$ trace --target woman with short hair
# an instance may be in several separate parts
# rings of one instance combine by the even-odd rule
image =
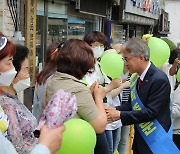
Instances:
[[[51,80],[48,81],[46,87],[44,102],[46,104],[56,92],[60,89],[70,92],[76,96],[78,109],[77,113],[74,117],[80,118],[90,123],[94,129],[96,133],[100,133],[104,131],[106,125],[107,119],[103,103],[103,99],[105,95],[104,87],[103,89],[97,82],[90,88],[93,92],[93,97],[89,88],[85,84],[80,81],[85,75],[88,72],[92,72],[94,68],[95,61],[94,56],[92,50],[89,45],[85,42],[81,40],[75,39],[69,39],[57,53],[56,59],[57,65],[57,70]]]

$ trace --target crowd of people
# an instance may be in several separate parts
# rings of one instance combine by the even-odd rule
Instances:
[[[34,93],[32,112],[19,100],[17,94],[30,86],[30,79],[28,69],[28,55],[29,51],[27,47],[12,42],[2,33],[0,33],[0,153],[7,154],[13,154],[17,153],[22,154],[44,154],[55,153],[60,148],[63,138],[63,134],[65,127],[63,124],[57,128],[49,129],[46,124],[41,128],[39,139],[35,134],[39,121],[47,105],[51,99],[60,89],[68,92],[75,96],[77,103],[77,111],[74,117],[87,121],[92,127],[96,134],[97,141],[92,153],[97,154],[113,154],[116,150],[121,154],[125,154],[129,138],[130,126],[134,124],[134,139],[132,148],[134,154],[155,153],[162,151],[161,153],[179,153],[180,147],[180,98],[177,94],[180,92],[179,83],[176,79],[176,74],[180,65],[180,61],[178,58],[179,49],[172,50],[169,60],[168,69],[164,72],[155,66],[150,60],[150,52],[147,44],[149,39],[142,38],[145,40],[134,38],[130,39],[124,44],[115,44],[110,50],[107,46],[108,40],[103,32],[93,31],[84,36],[84,40],[74,39],[67,40],[65,43],[53,43],[47,49],[46,63],[42,71],[38,74],[35,86]],[[108,52],[116,52],[122,56],[125,63],[122,76],[117,79],[113,79],[105,74],[102,69],[100,63],[101,57]]]

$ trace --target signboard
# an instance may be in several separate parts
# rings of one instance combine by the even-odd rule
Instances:
[[[133,23],[143,25],[155,25],[155,19],[147,18],[148,17],[139,16],[134,14],[126,13],[124,11],[124,17],[123,15],[122,24],[123,22],[128,23]]]
[[[29,0],[25,2],[27,2],[26,15],[26,39],[25,43],[29,50],[29,58],[28,56],[29,62],[29,70],[31,81],[31,86],[34,86],[35,82],[36,70],[36,16],[37,4],[37,0]]]
[[[106,12],[107,0],[76,0],[76,9],[77,9],[82,13],[84,13],[94,15],[105,17],[106,17]]]
[[[126,0],[125,11],[125,12],[138,15],[154,19],[158,19],[160,14],[161,14],[161,0]]]

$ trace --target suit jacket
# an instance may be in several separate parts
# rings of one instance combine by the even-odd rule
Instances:
[[[120,115],[121,121],[123,125],[128,125],[145,122],[151,121],[155,119],[157,119],[164,129],[165,129],[167,133],[169,129],[171,124],[170,113],[170,86],[169,81],[165,73],[160,70],[157,68],[152,64],[151,65],[147,72],[145,76],[142,84],[138,92],[138,94],[145,108],[141,110],[139,110],[133,111],[131,105],[131,99],[129,99],[128,103],[122,105],[118,107],[116,107],[116,109],[121,111]],[[140,154],[151,154],[152,152],[139,133],[135,125],[135,136],[133,146],[133,150],[136,152]]]

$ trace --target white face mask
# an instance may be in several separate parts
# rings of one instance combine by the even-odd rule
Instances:
[[[13,84],[13,87],[17,93],[18,93],[28,88],[29,86],[30,88],[30,77],[24,80],[20,80],[15,84]]]
[[[99,58],[103,55],[104,51],[104,47],[97,46],[99,47],[92,48],[94,55],[95,58]]]
[[[10,86],[10,85],[15,77],[17,73],[18,72],[14,69],[16,68],[14,68],[10,70],[5,72],[1,72],[0,75],[0,86]]]

